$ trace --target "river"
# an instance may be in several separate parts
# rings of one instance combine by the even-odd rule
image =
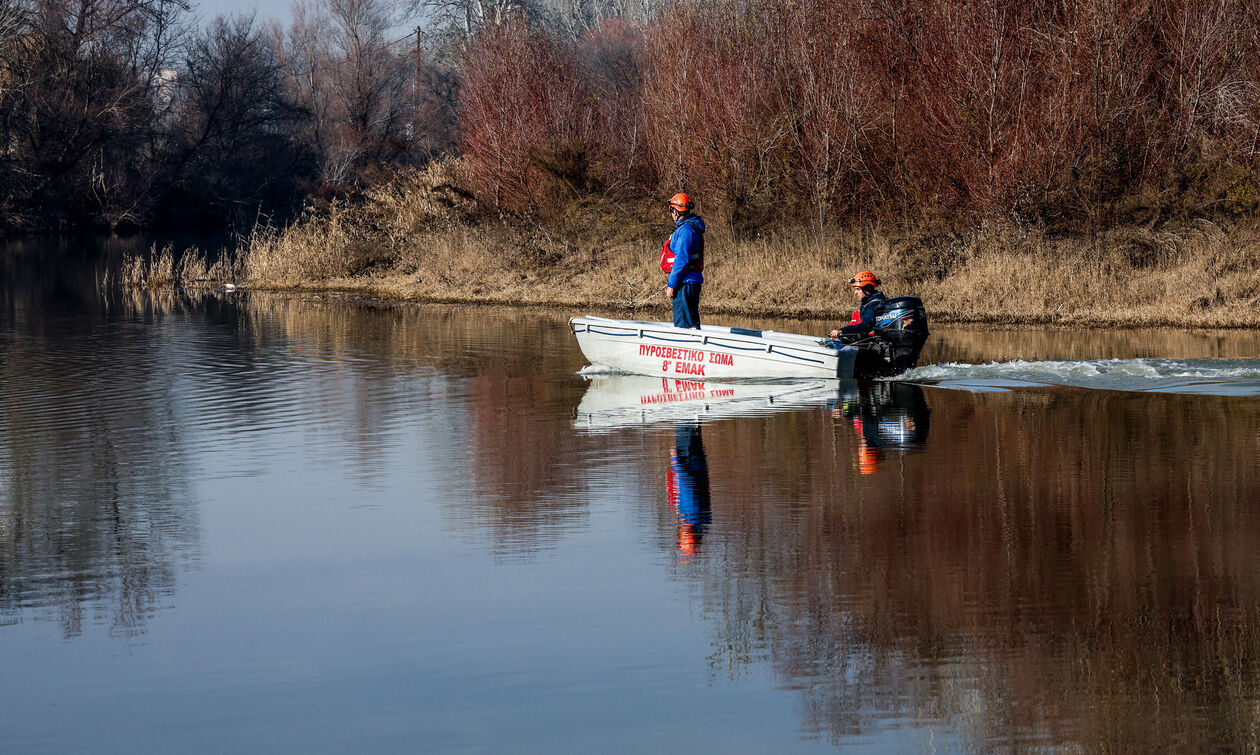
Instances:
[[[0,251],[0,752],[664,751],[749,752],[1019,749],[1256,749],[1260,740],[1260,334],[1252,332],[1086,331],[939,326],[909,381],[825,384],[725,385],[589,374],[562,312],[387,304],[302,294],[119,291],[110,281],[120,253],[139,241],[13,242]],[[746,326],[821,333],[829,324],[714,318]]]

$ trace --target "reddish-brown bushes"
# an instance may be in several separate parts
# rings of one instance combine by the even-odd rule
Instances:
[[[556,193],[631,191],[647,195],[692,190],[736,231],[761,226],[768,213],[795,215],[821,229],[842,221],[949,221],[994,218],[1036,222],[1104,223],[1192,214],[1248,213],[1256,210],[1256,149],[1260,133],[1260,13],[1249,0],[1087,0],[1065,4],[994,0],[720,0],[704,3],[676,2],[645,25],[620,21],[575,40],[515,23],[482,33],[469,54],[460,101],[461,141],[479,192],[502,206],[519,211],[555,199]]]
[[[646,50],[651,69],[644,85],[643,116],[648,134],[651,158],[663,183],[720,199],[731,219],[737,222],[753,202],[778,191],[783,168],[779,163],[791,124],[791,113],[783,109],[779,89],[783,80],[776,60],[774,19],[772,3],[721,2],[711,5],[679,5],[651,30]]]
[[[482,33],[466,54],[459,100],[461,144],[474,188],[498,207],[515,211],[544,209],[591,192],[616,191],[642,170],[638,109],[640,41],[639,31],[619,20],[603,25],[576,42],[512,21]]]
[[[459,92],[461,141],[473,187],[499,206],[522,210],[536,196],[534,183],[542,160],[558,161],[563,153],[578,149],[586,130],[581,110],[583,83],[576,74],[573,51],[561,42],[516,22],[484,32],[466,56],[463,83]]]

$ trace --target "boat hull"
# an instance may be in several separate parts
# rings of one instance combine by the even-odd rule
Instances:
[[[794,334],[706,325],[699,329],[684,329],[660,322],[616,320],[594,317],[575,317],[570,320],[570,325],[584,354],[593,366],[626,373],[690,380],[735,379],[821,378],[825,379],[864,377],[860,368],[870,360],[853,346],[832,347],[825,339]]]

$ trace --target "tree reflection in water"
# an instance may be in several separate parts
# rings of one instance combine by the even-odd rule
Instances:
[[[89,617],[107,625],[112,633],[127,636],[142,632],[144,622],[174,589],[176,562],[196,556],[199,523],[187,484],[187,456],[171,400],[170,344],[133,329],[110,327],[90,265],[42,265],[20,248],[0,257],[0,392],[0,616],[17,623],[25,613],[59,622],[66,637],[79,635]]]
[[[1184,741],[1191,749],[1246,748],[1260,725],[1253,703],[1260,688],[1260,576],[1254,544],[1260,537],[1255,447],[1260,421],[1244,400],[1063,390],[991,394],[933,391],[929,439],[921,388],[861,396],[823,423],[817,413],[799,412],[705,427],[711,459],[757,460],[710,469],[722,505],[722,558],[705,561],[697,578],[714,629],[715,663],[735,670],[748,658],[770,660],[784,685],[801,691],[809,728],[843,741],[867,735],[889,716],[932,724],[945,721],[978,747],[1088,745],[1111,749],[1146,749]],[[861,415],[866,425],[891,415],[897,428],[914,416],[923,446],[890,456],[885,442],[877,476],[862,476],[862,448],[875,442],[864,433],[830,433]]]

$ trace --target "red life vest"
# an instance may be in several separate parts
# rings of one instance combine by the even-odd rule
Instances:
[[[688,263],[688,269],[697,272],[703,272],[704,264],[704,233],[697,228],[698,240],[697,247]],[[670,242],[667,238],[661,251],[660,264],[661,270],[667,274],[672,272],[675,256],[670,247]]]
[[[860,309],[854,311],[851,316],[849,325],[855,325],[861,322],[861,318]]]

